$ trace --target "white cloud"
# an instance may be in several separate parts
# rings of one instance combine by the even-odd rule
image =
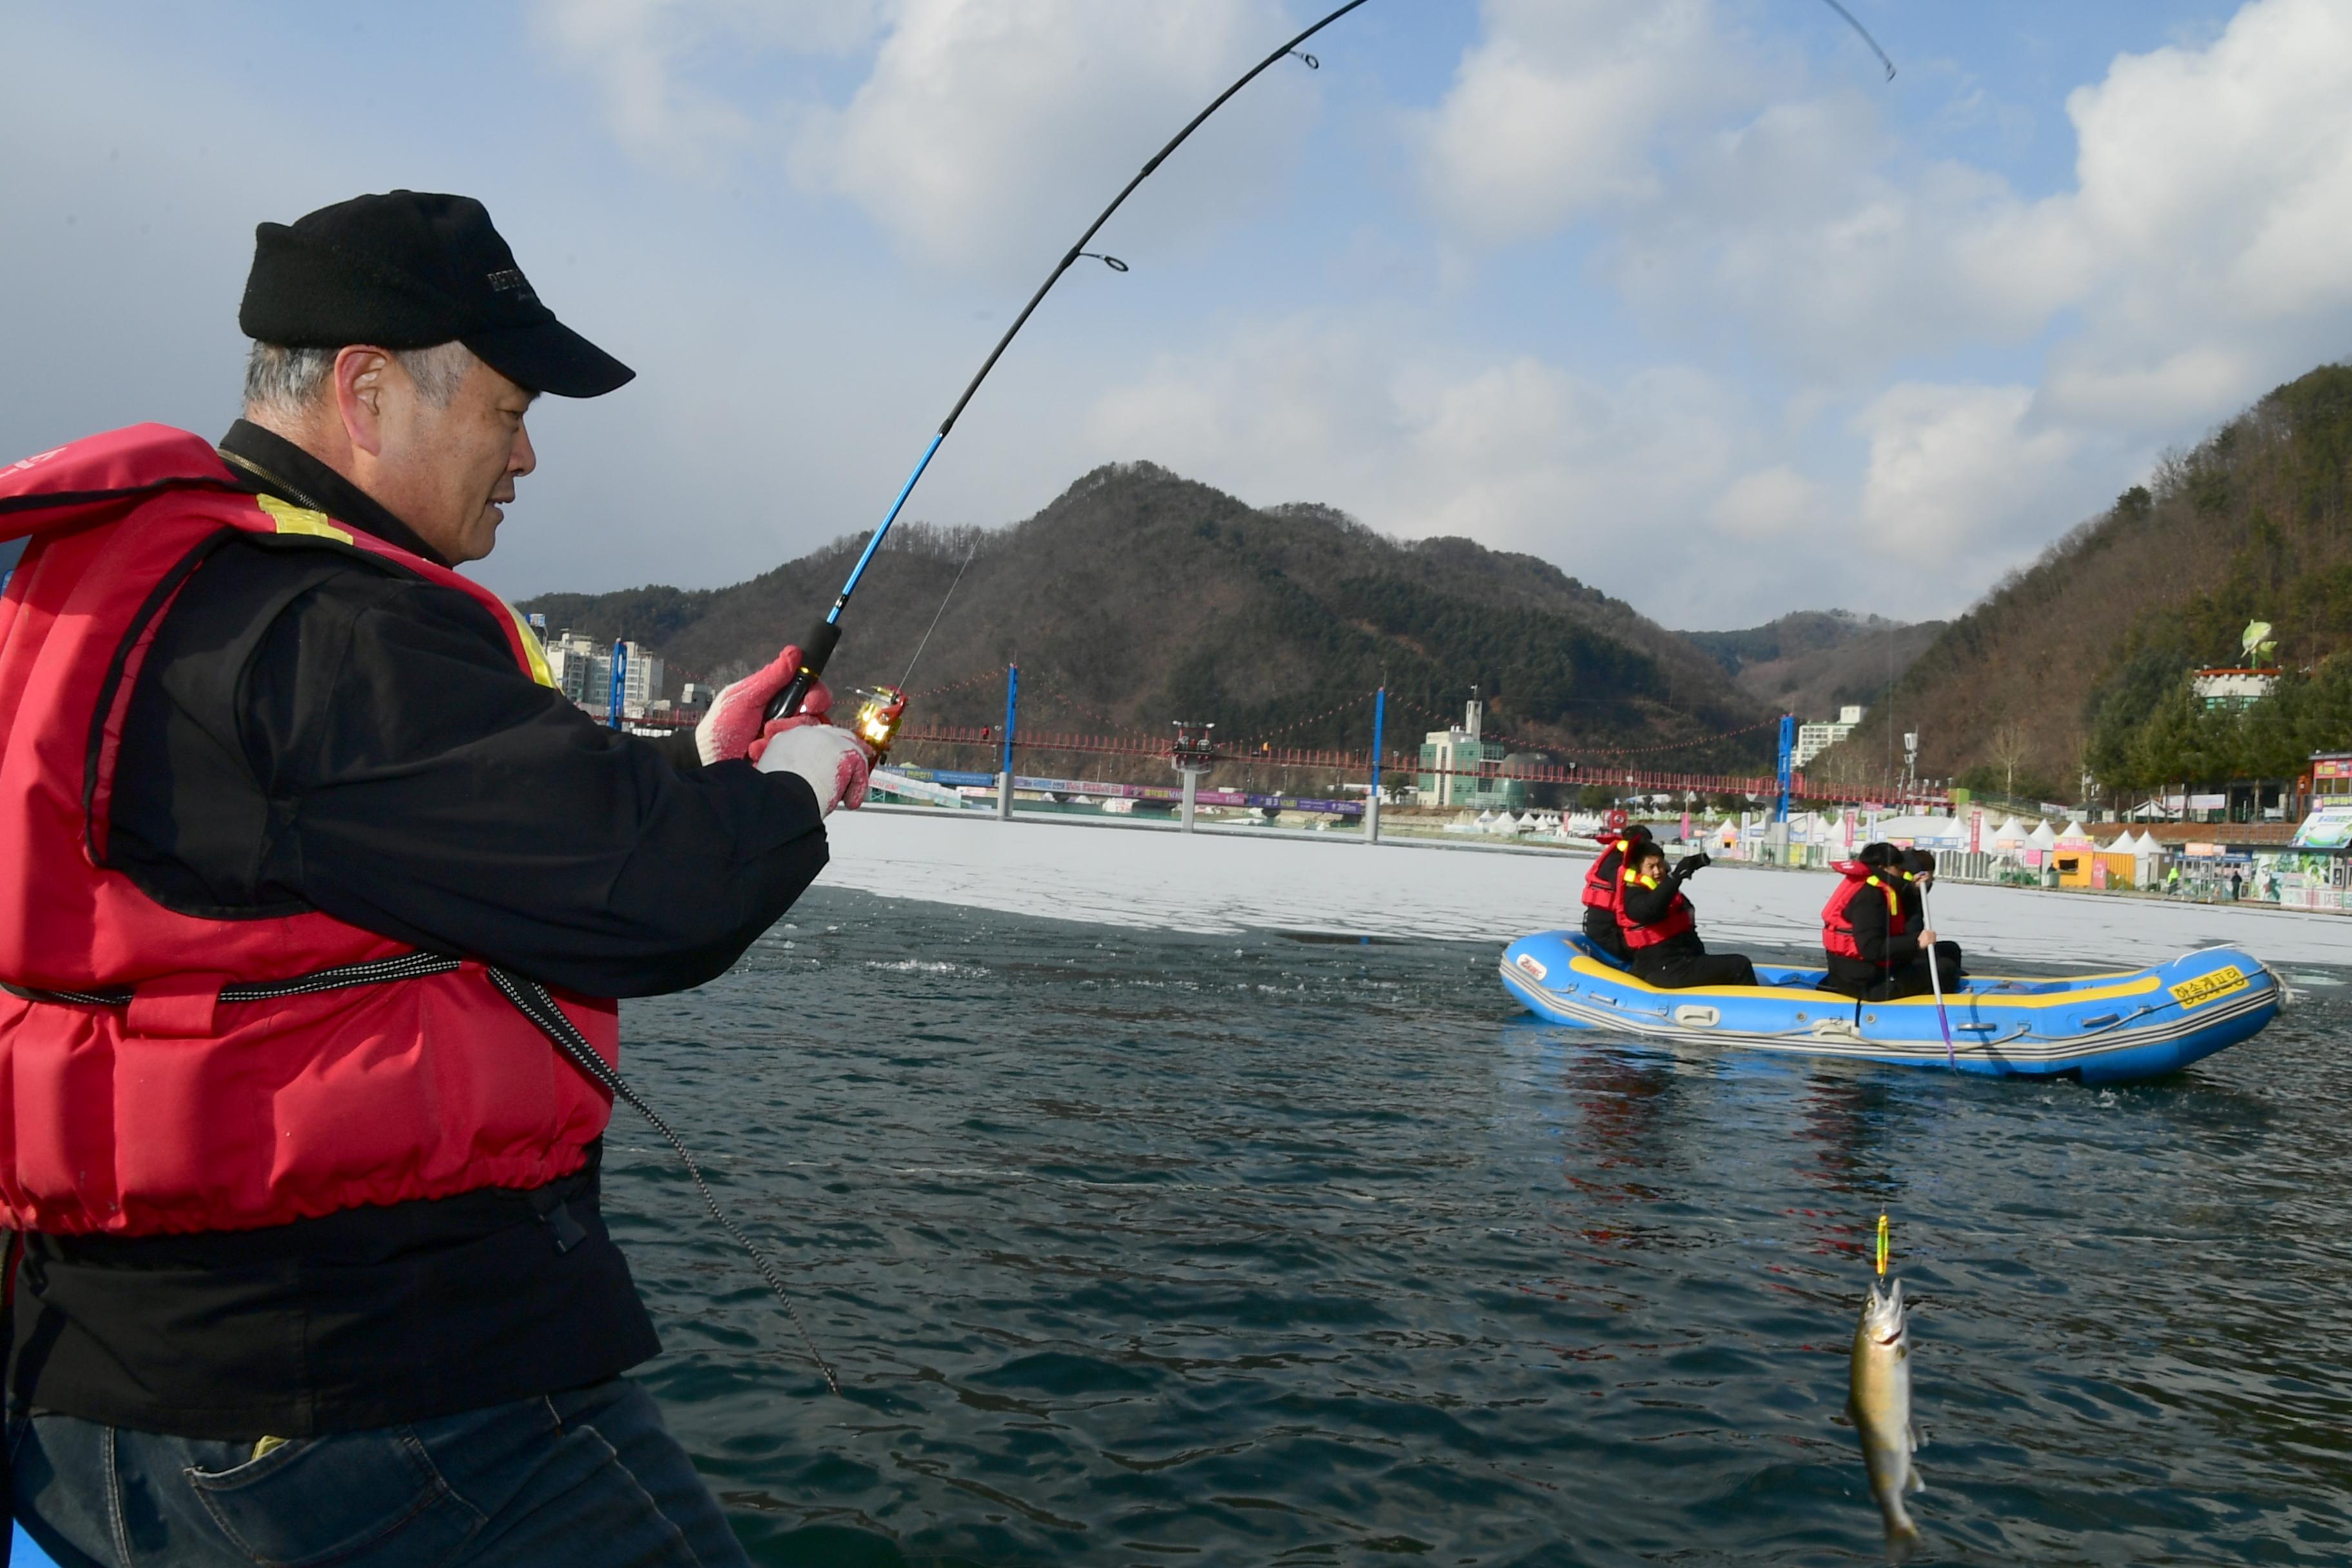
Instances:
[[[696,78],[713,59],[747,49],[832,55],[866,43],[878,24],[882,0],[540,0],[532,14],[533,32],[561,60],[595,79],[614,133],[622,145],[645,161],[688,172],[702,173],[719,154],[748,145],[763,118]]]
[[[1761,582],[1796,593],[1803,563],[1774,558],[1750,571],[1720,569],[1743,542],[1705,524],[1707,507],[1735,474],[1761,456],[1749,432],[1759,422],[1739,394],[1716,378],[1677,366],[1652,366],[1604,384],[1528,354],[1480,363],[1410,338],[1398,321],[1349,323],[1297,318],[1250,326],[1188,352],[1160,355],[1138,378],[1096,400],[1083,434],[1097,458],[1149,458],[1261,504],[1288,500],[1326,500],[1398,537],[1459,535],[1549,558],[1608,591],[1632,595],[1642,607],[1689,625],[1745,614]],[[1666,573],[1672,603],[1660,605],[1653,572]]]
[[[1617,0],[1487,0],[1483,39],[1464,56],[1451,91],[1433,111],[1414,118],[1425,197],[1433,208],[1476,240],[1492,243],[1537,236],[1600,208],[1656,196],[1663,184],[1652,157],[1657,139],[1700,110],[1747,99],[1746,73],[1713,0],[1656,0],[1633,6]]]
[[[2079,439],[2065,430],[2040,427],[2031,419],[2034,393],[2026,386],[1968,386],[1903,383],[1889,388],[1858,416],[1854,424],[1869,437],[1869,460],[1862,489],[1859,522],[1874,549],[1919,567],[1963,563],[1983,544],[2047,537],[2052,531],[2048,509]]]
[[[1826,497],[1819,483],[1782,463],[1739,477],[1708,508],[1707,519],[1725,534],[1735,539],[1759,541],[1796,537],[1817,531],[1831,514]]]
[[[1798,387],[1785,406],[1846,407],[1868,450],[1847,502],[1831,503],[1786,462],[1760,466],[1714,498],[1706,518],[1726,538],[1765,541],[1845,514],[1839,531],[1918,569],[2028,552],[2133,478],[2125,465],[2226,416],[2268,387],[2352,348],[2352,9],[2341,0],[2251,0],[2202,39],[2125,56],[2065,100],[2079,146],[2072,188],[2029,198],[1999,171],[1923,153],[1888,123],[1891,101],[1873,85],[1812,89],[1801,61],[1762,54],[1745,70],[1719,58],[1726,13],[1705,0],[1647,8],[1495,0],[1444,102],[1421,129],[1426,201],[1460,242],[1475,246],[1555,232],[1598,216],[1603,273],[1661,334],[1703,363],[1731,334]],[[1972,570],[1942,581],[1978,587],[1985,574]]]
[[[798,127],[791,165],[804,185],[850,199],[906,247],[934,265],[985,270],[1042,264],[1183,123],[1280,35],[1286,20],[1274,0],[1160,0],[1150,6],[1107,6],[1090,0],[904,0],[867,79],[843,109],[812,111]],[[1151,201],[1106,231],[1101,245],[1118,250],[1145,235],[1157,241],[1243,209],[1271,189],[1305,129],[1317,89],[1306,71],[1274,69],[1201,132],[1153,182]]]

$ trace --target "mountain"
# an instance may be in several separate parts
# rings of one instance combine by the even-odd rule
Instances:
[[[1874,704],[1944,628],[1945,622],[1899,623],[1874,615],[1861,617],[1844,610],[1793,612],[1765,625],[1739,631],[1681,633],[1718,662],[1743,692],[1776,711],[1793,712],[1807,721],[1833,721],[1841,706]]]
[[[2072,799],[2086,769],[2119,791],[2181,776],[2230,777],[2244,762],[2182,760],[2180,737],[2158,745],[2144,731],[2158,712],[2189,706],[2185,675],[2193,667],[2238,663],[2241,632],[2252,619],[2270,621],[2292,686],[2330,657],[2352,652],[2352,366],[2330,363],[2274,390],[2188,451],[2166,454],[2147,485],[2130,486],[2108,510],[2079,525],[1942,630],[1849,742],[1864,756],[1881,754],[1890,721],[1919,731],[1922,774],[2017,781],[2017,792]],[[2274,776],[2285,759],[2274,758],[2246,776]],[[2291,752],[2309,739],[2300,732],[2277,752]]]
[[[1001,723],[1003,667],[1021,665],[1023,728],[1167,735],[1171,720],[1214,721],[1223,743],[1364,747],[1370,741],[1373,689],[1387,679],[1391,750],[1457,718],[1474,683],[1488,701],[1488,734],[1564,755],[1689,743],[1655,760],[1680,769],[1768,765],[1767,712],[1692,643],[1540,560],[1449,538],[1399,543],[1325,506],[1257,508],[1146,462],[1098,468],[1029,520],[995,531],[894,528],[861,585],[827,679],[836,691],[899,677],[961,569],[965,571],[911,679],[910,723]],[[692,591],[654,586],[603,595],[546,594],[522,606],[547,615],[549,626],[651,643],[677,668],[723,682],[798,637],[832,599],[866,538],[858,534],[728,589]]]

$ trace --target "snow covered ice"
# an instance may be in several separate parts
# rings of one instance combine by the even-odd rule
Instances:
[[[1115,925],[1211,932],[1274,929],[1506,942],[1527,932],[1578,924],[1585,856],[1500,852],[1397,841],[1369,847],[1354,837],[1129,827],[1048,818],[1003,822],[976,813],[961,816],[871,809],[835,815],[828,823],[834,853],[823,881],[884,896]],[[2352,945],[2352,916],[1947,883],[1931,895],[1937,930],[1975,955],[2048,965],[2133,968],[2200,946],[2229,942],[2273,964],[2343,964]],[[1834,874],[1764,869],[1718,861],[1688,886],[1711,947],[1790,951],[1817,947],[1820,912]]]

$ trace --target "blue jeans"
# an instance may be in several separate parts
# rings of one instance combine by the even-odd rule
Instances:
[[[463,1563],[472,1568],[713,1568],[749,1564],[715,1500],[663,1422],[654,1400],[633,1381],[619,1378],[588,1388],[407,1425],[288,1442],[255,1458],[255,1444],[163,1436],[50,1414],[7,1423],[17,1518],[64,1568],[163,1564],[379,1568]]]

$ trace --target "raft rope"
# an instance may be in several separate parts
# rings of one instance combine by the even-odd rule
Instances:
[[[750,1258],[756,1272],[778,1300],[802,1340],[808,1355],[833,1394],[842,1394],[835,1373],[817,1348],[776,1268],[720,1206],[696,1160],[681,1139],[596,1050],[542,985],[491,965],[486,970],[494,985],[544,1034],[586,1077],[636,1110],[669,1143],[692,1179],[710,1216]]]

